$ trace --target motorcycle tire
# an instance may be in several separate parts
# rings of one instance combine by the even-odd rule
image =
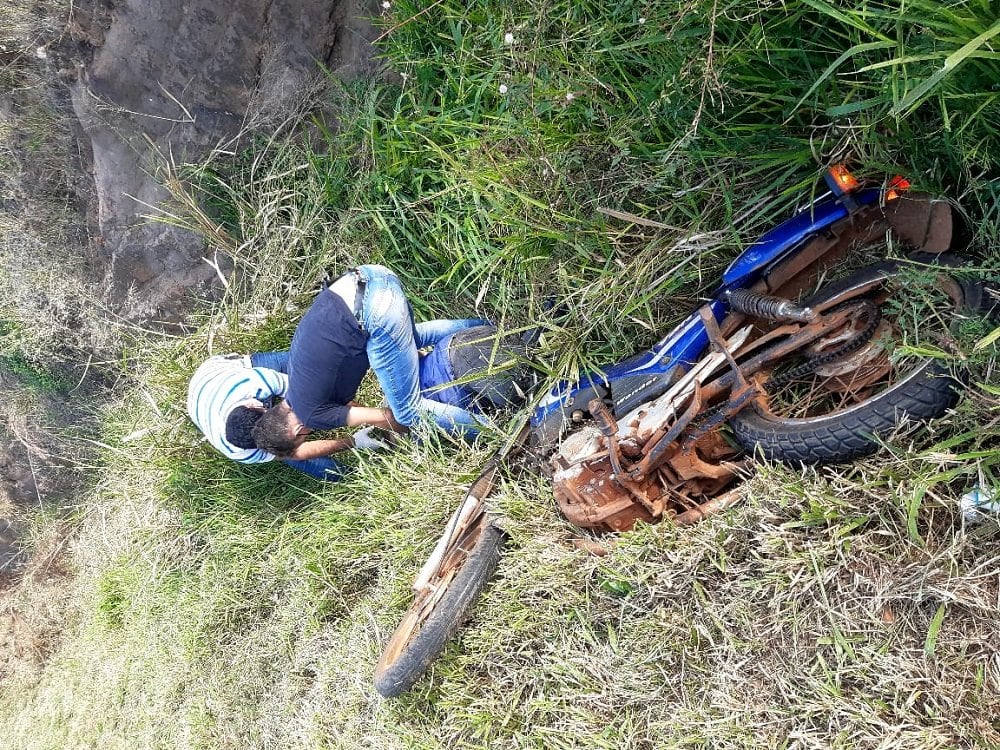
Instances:
[[[746,450],[772,460],[801,464],[842,463],[872,453],[879,448],[879,439],[894,431],[905,422],[924,422],[941,416],[957,402],[959,384],[946,368],[933,359],[923,359],[910,363],[908,368],[882,389],[841,408],[796,419],[776,412],[760,400],[728,419],[736,440]],[[902,272],[905,263],[898,261],[885,261],[857,270],[852,274],[821,289],[805,302],[812,307],[830,300],[858,285],[884,278],[888,281]],[[948,276],[953,282],[950,298],[954,305],[953,312],[963,311],[984,312],[990,303],[983,282],[958,279]],[[964,261],[955,255],[911,255],[912,260],[941,267],[945,270],[963,265]]]
[[[458,571],[447,585],[445,593],[422,622],[415,627],[409,623],[411,613],[420,607],[420,601],[416,601],[390,639],[376,667],[375,686],[380,695],[387,698],[395,697],[410,689],[440,655],[449,641],[466,618],[468,612],[496,570],[506,533],[486,519],[485,525]]]

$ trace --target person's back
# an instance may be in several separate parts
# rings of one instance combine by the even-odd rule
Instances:
[[[189,384],[187,398],[187,409],[189,416],[214,448],[232,460],[244,463],[259,463],[274,460],[273,455],[258,448],[241,448],[227,440],[227,420],[236,406],[254,399],[267,405],[274,396],[283,396],[287,387],[287,375],[272,369],[249,366],[248,358],[240,355],[216,355],[206,360],[195,372]]]

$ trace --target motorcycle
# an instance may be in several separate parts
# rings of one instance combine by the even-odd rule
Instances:
[[[845,462],[872,452],[903,426],[941,416],[958,398],[956,382],[926,347],[905,345],[907,307],[899,290],[919,290],[945,342],[951,336],[948,321],[989,307],[991,298],[984,281],[955,271],[964,261],[949,253],[955,223],[949,203],[907,192],[908,182],[900,176],[881,184],[864,184],[839,164],[824,174],[828,190],[785,222],[763,235],[729,265],[712,297],[651,348],[577,380],[560,382],[537,401],[530,418],[480,471],[413,584],[415,599],[389,640],[376,668],[375,685],[381,695],[392,698],[408,690],[438,657],[497,568],[505,534],[485,503],[502,469],[528,453],[536,458],[551,479],[555,500],[568,520],[582,529],[616,532],[667,519],[679,525],[692,524],[741,500],[739,482],[754,455],[795,464]],[[872,262],[873,247],[907,246],[909,256]]]

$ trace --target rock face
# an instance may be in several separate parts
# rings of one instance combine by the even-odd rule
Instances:
[[[217,272],[203,260],[203,242],[188,232],[146,219],[168,197],[158,181],[165,160],[196,161],[217,146],[230,144],[246,125],[279,121],[300,108],[323,83],[322,67],[345,79],[365,70],[371,55],[372,28],[367,18],[378,12],[364,0],[230,0],[87,0],[76,4],[68,31],[83,54],[75,69],[60,72],[76,81],[72,86],[73,106],[90,143],[97,203],[96,222],[117,297],[122,301],[131,290],[140,307],[128,316],[173,319],[188,307],[188,290],[210,291]]]

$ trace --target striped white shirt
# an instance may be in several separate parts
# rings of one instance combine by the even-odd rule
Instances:
[[[209,443],[224,455],[235,461],[246,463],[259,463],[273,460],[275,455],[260,449],[241,449],[226,441],[226,420],[235,406],[249,399],[264,401],[274,396],[284,396],[288,382],[287,375],[268,368],[252,367],[247,364],[248,358],[232,357],[217,355],[210,358],[197,369],[188,385],[187,410],[194,424],[202,431]]]

